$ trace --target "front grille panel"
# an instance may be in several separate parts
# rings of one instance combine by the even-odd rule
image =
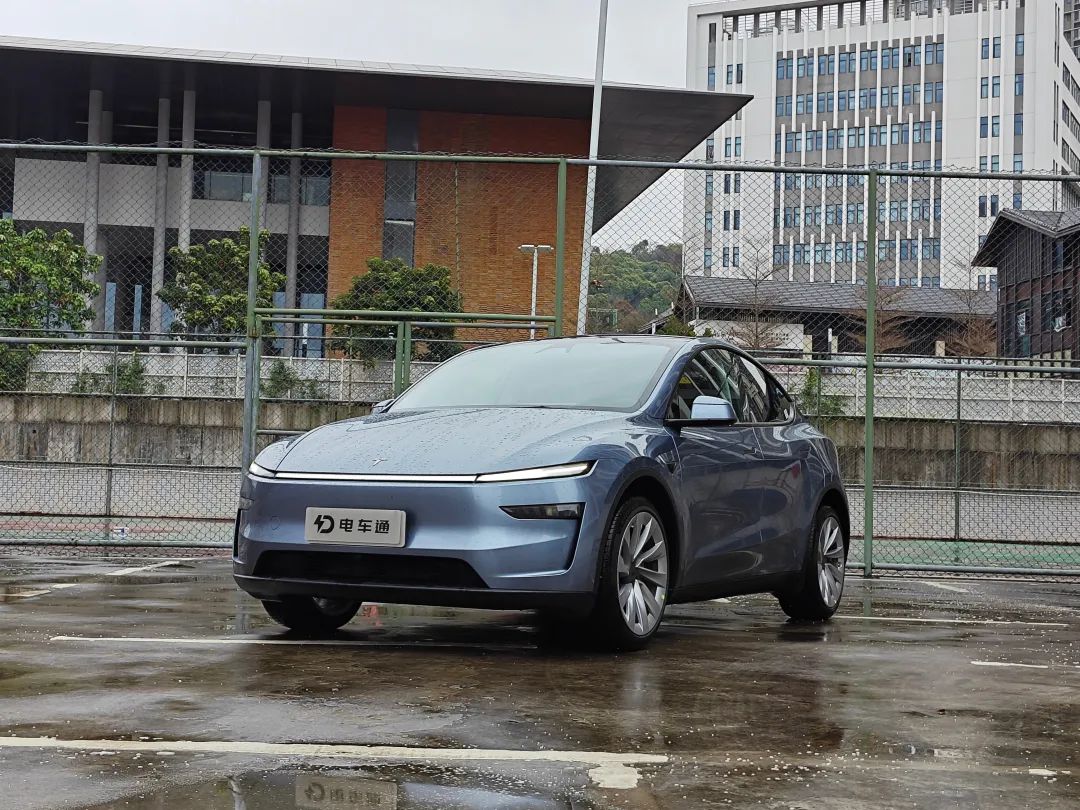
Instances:
[[[367,553],[302,551],[267,551],[260,556],[254,571],[255,577],[322,581],[362,585],[486,589],[486,585],[470,564],[460,559],[424,556],[408,556]]]

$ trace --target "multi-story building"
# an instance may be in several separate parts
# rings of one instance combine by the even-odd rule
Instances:
[[[689,7],[687,82],[690,88],[753,94],[754,100],[695,152],[697,159],[797,166],[835,166],[911,170],[962,168],[978,172],[1080,172],[1080,62],[1072,51],[1060,2],[1012,0],[732,0]],[[747,256],[766,254],[770,276],[791,281],[861,284],[866,278],[866,229],[870,216],[867,183],[859,176],[791,174],[766,178],[744,172],[687,179],[684,201],[685,272],[724,276],[746,275]],[[877,187],[878,275],[881,284],[929,287],[995,286],[995,276],[970,264],[999,209],[1031,207],[1043,209],[1075,206],[1076,200],[1067,184],[992,179],[944,180],[884,177]]]
[[[280,155],[268,161],[268,180],[253,184],[251,157],[227,154],[133,155],[0,149],[0,215],[21,226],[70,231],[91,253],[101,256],[94,329],[139,334],[168,331],[171,315],[158,296],[172,274],[168,252],[232,234],[249,222],[251,199],[256,194],[269,240],[265,260],[287,279],[276,300],[285,307],[324,307],[351,285],[371,257],[399,258],[411,265],[447,265],[468,309],[481,312],[527,311],[531,279],[520,245],[555,241],[557,222],[557,169],[550,165],[328,159],[328,150],[581,156],[588,153],[592,81],[513,72],[0,37],[0,140],[17,142],[287,149],[310,151],[303,159]],[[747,101],[744,96],[636,86],[606,86],[599,138],[601,156],[633,154],[677,161]],[[587,170],[573,165],[567,178],[565,315],[571,324],[577,309]],[[598,169],[592,231],[600,228],[664,173],[607,165]],[[537,294],[540,312],[554,312],[554,272],[543,267]],[[642,117],[642,108],[663,113]]]
[[[1079,57],[1080,55],[1080,4],[1075,0],[1063,0],[1063,23],[1065,40]]]

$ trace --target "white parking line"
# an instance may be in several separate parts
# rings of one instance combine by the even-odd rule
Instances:
[[[397,648],[407,647],[497,650],[535,650],[536,645],[486,643],[397,640],[308,639],[256,638],[237,637],[233,638],[213,637],[201,638],[139,637],[100,637],[59,635],[51,638],[52,642],[71,642],[117,644],[167,644],[201,646],[224,645],[305,646],[323,646]]]
[[[134,740],[80,739],[65,740],[49,737],[0,737],[0,748],[18,748],[107,752],[135,752],[153,754],[160,752],[230,754],[278,757],[335,758],[363,761],[378,760],[401,761],[419,760],[431,762],[546,762],[590,765],[589,775],[599,787],[624,789],[635,787],[640,776],[634,765],[667,763],[668,756],[660,754],[619,753],[597,751],[547,750],[513,750],[458,748],[419,748],[399,746],[361,745],[343,744],[339,745],[240,741]]]
[[[924,580],[920,583],[927,586],[943,590],[959,593],[970,593],[970,591],[966,589],[953,585],[935,581],[928,580]]]
[[[1018,663],[991,661],[985,661],[973,660],[969,663],[976,666],[990,667],[1009,668],[1049,669],[1048,665]]]
[[[1019,626],[1044,627],[1068,627],[1068,624],[1059,622],[1041,622],[1025,621],[962,619],[882,616],[864,616],[852,614],[838,614],[833,618],[854,621],[868,621],[910,623],[936,623],[966,625]]]
[[[124,576],[164,567],[174,565],[185,561],[181,559],[173,559],[164,561],[149,565],[138,567],[134,567],[119,569],[107,573],[108,576]]]

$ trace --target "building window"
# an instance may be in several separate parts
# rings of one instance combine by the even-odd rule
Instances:
[[[1018,210],[1022,209],[1022,193],[1017,192],[1013,194],[1013,208]]]
[[[1015,86],[1014,88],[1015,96],[1024,96],[1024,74],[1020,73],[1015,76]]]
[[[733,84],[734,74],[734,66],[730,64],[726,66],[726,84],[729,85]]]
[[[982,155],[979,159],[979,172],[983,173],[987,172],[988,168],[988,158]]]
[[[714,159],[715,145],[715,140],[714,136],[711,136],[706,139],[706,161],[711,163]]]
[[[992,88],[991,95],[994,99],[1000,97],[1001,91],[1001,80],[1000,76],[994,76],[992,79]]]
[[[985,218],[987,214],[987,195],[980,195],[978,199],[978,214],[980,218]]]
[[[703,265],[705,270],[710,270],[712,266],[712,250],[709,248],[705,248],[703,256]]]
[[[736,63],[736,84],[741,84],[744,80],[743,67],[743,63]]]
[[[982,116],[980,119],[980,138],[984,139],[988,137],[989,129],[989,116]]]
[[[1014,114],[1014,135],[1022,135],[1024,130],[1024,117],[1022,112]]]
[[[734,173],[734,194],[741,194],[741,173]]]
[[[991,156],[990,167],[991,173],[1000,172],[1000,156],[996,155]]]
[[[707,172],[705,175],[705,193],[706,197],[712,197],[714,193],[714,181],[712,172]]]
[[[722,266],[726,268],[730,266],[730,248],[726,246],[722,248]]]
[[[732,139],[730,136],[725,138],[724,147],[724,158],[730,158],[732,154]]]
[[[1000,58],[1001,54],[1001,37],[996,35],[993,39],[993,58]]]
[[[1000,137],[1000,116],[995,115],[991,117],[991,137]]]
[[[736,246],[732,248],[732,265],[736,268],[740,266],[740,247]]]
[[[1017,33],[1015,40],[1015,54],[1019,56],[1024,54],[1024,33]]]
[[[711,232],[713,229],[713,216],[712,212],[706,212],[704,219],[704,226],[706,232]]]
[[[983,38],[981,42],[981,58],[984,60],[989,59],[990,49],[990,38]]]
[[[980,82],[980,98],[985,99],[988,97],[989,89],[989,77],[983,77]]]
[[[990,216],[993,217],[997,215],[999,211],[999,195],[995,194],[990,196]]]
[[[734,153],[735,157],[741,157],[742,153],[742,137],[736,136],[734,140]]]
[[[412,161],[391,161],[384,164],[383,259],[399,258],[411,267],[414,262],[416,207],[416,163]],[[416,152],[418,147],[418,115],[414,110],[387,110],[387,150],[402,152]]]
[[[732,216],[732,230],[740,230],[741,224],[741,213],[740,209],[734,209]]]

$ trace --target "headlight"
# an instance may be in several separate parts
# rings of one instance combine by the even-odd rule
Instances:
[[[476,477],[476,483],[511,482],[562,478],[579,476],[588,473],[592,466],[592,462],[578,462],[569,464],[493,473],[481,474]]]
[[[263,467],[255,462],[252,462],[249,467],[249,473],[254,476],[265,478],[272,478],[276,477],[276,473],[273,471]]]
[[[584,505],[580,503],[564,503],[561,504],[521,505],[515,506],[504,506],[500,507],[505,513],[517,519],[529,520],[542,519],[566,519],[575,520],[580,519]]]

